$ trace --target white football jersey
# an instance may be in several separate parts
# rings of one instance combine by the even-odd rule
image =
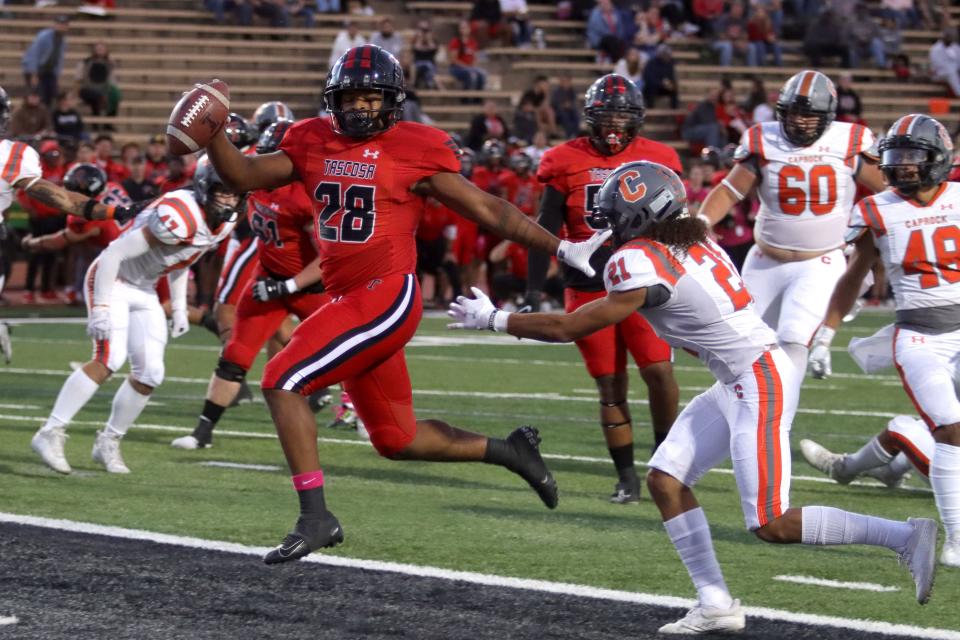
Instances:
[[[755,236],[769,246],[798,251],[826,251],[841,247],[856,192],[855,176],[859,168],[860,155],[868,151],[874,143],[872,131],[860,125],[833,121],[818,141],[808,147],[796,147],[783,137],[780,122],[767,122],[753,125],[743,135],[735,156],[740,163],[749,160],[759,169],[758,195],[761,203],[754,231]]]
[[[889,189],[861,200],[854,209],[850,223],[851,227],[870,230],[887,270],[887,276],[893,288],[896,310],[917,309],[960,304],[960,183],[945,182],[932,200],[925,207],[903,198],[896,191]]]
[[[153,288],[160,277],[172,271],[190,266],[205,252],[229,237],[236,223],[225,223],[215,230],[210,230],[207,226],[203,212],[197,203],[191,189],[180,189],[163,195],[137,216],[132,225],[124,234],[141,233],[140,229],[145,226],[161,242],[146,253],[132,259],[124,260],[119,269],[119,277],[126,282],[139,288]]]
[[[0,140],[0,222],[3,222],[3,214],[12,205],[14,194],[13,185],[25,179],[29,182],[30,180],[42,177],[42,172],[39,154],[31,147],[25,143],[6,140]]]
[[[762,353],[778,342],[775,332],[765,324],[754,310],[751,297],[726,253],[714,242],[708,241],[694,245],[683,255],[677,256],[665,245],[646,239],[636,239],[620,247],[610,258],[605,269],[604,280],[607,292],[620,292],[663,284],[671,295],[663,305],[639,310],[663,340],[698,356],[720,382],[729,382],[748,369]]]

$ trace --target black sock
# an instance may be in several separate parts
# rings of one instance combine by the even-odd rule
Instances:
[[[213,430],[226,408],[206,399],[203,410],[193,434],[199,441],[205,442],[209,442]]]
[[[219,330],[215,315],[211,310],[208,310],[203,313],[200,324],[209,331],[219,338]]]
[[[669,432],[664,432],[654,431],[654,444],[652,450],[655,453],[657,449],[667,437]]]
[[[634,453],[633,444],[609,448],[609,452],[614,464],[621,482],[632,482],[637,480],[636,471],[634,465]]]
[[[327,509],[325,505],[324,486],[320,487],[297,491],[300,504],[300,510],[302,518],[311,519],[319,519],[327,514]]]
[[[504,439],[488,438],[487,447],[483,457],[483,463],[494,464],[505,467],[512,470],[517,466],[517,455],[515,449]]]

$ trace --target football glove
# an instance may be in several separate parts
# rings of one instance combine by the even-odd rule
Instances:
[[[153,201],[149,199],[136,202],[129,206],[115,206],[113,219],[119,224],[122,225],[133,219]]]
[[[835,330],[822,325],[815,334],[808,357],[808,370],[811,376],[818,379],[824,379],[832,375],[831,358],[830,346],[835,335]]]
[[[252,294],[255,299],[261,302],[265,302],[286,296],[296,292],[298,288],[294,278],[290,278],[284,281],[276,280],[272,278],[265,278],[257,281],[254,285],[252,290]]]
[[[561,240],[557,252],[559,260],[581,271],[589,277],[595,276],[595,271],[590,264],[590,259],[593,254],[612,234],[612,230],[607,230],[596,233],[586,241],[574,243],[566,240]]]
[[[498,310],[484,292],[475,287],[470,287],[475,298],[471,299],[464,296],[458,296],[455,302],[449,304],[448,316],[456,321],[447,325],[449,329],[468,329],[498,331],[506,328],[506,318],[510,313]],[[498,315],[503,317],[498,319]]]
[[[88,320],[87,327],[87,332],[89,336],[95,340],[105,340],[109,338],[111,327],[110,307],[106,306],[100,305],[92,307]]]
[[[187,311],[185,310],[177,309],[172,312],[171,323],[171,338],[178,338],[188,332],[190,327]]]
[[[521,306],[523,308],[528,308],[529,312],[535,313],[540,311],[542,299],[541,292],[534,290],[528,290],[525,294]]]

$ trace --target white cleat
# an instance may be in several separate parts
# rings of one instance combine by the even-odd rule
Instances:
[[[955,538],[953,539],[949,539],[944,543],[940,557],[940,563],[945,566],[951,567],[960,568],[960,538]]]
[[[175,448],[187,450],[194,450],[202,448],[206,448],[210,446],[209,444],[205,445],[201,445],[198,439],[192,435],[187,435],[176,439],[171,442],[171,446]]]
[[[898,558],[901,564],[907,566],[916,584],[916,599],[921,604],[925,604],[929,599],[933,587],[936,570],[936,559],[935,555],[939,530],[937,521],[927,518],[909,518],[908,522],[914,529],[903,552],[899,554]]]
[[[802,439],[800,443],[801,452],[806,461],[813,467],[841,484],[848,484],[856,477],[842,473],[842,464],[845,457],[843,454],[832,453],[824,447],[809,439]]]
[[[0,354],[4,359],[6,364],[10,364],[12,359],[12,346],[10,338],[10,332],[9,325],[4,322],[0,322]]]
[[[122,458],[119,447],[121,438],[113,435],[105,430],[97,431],[97,436],[92,449],[92,459],[96,462],[101,463],[109,473],[125,474],[129,474],[130,470],[125,464]]]
[[[63,427],[44,429],[38,430],[31,440],[31,447],[41,458],[46,465],[57,472],[65,474],[71,473],[72,469],[65,458],[64,447],[67,436]]]
[[[709,633],[726,633],[742,631],[745,627],[745,616],[740,605],[740,601],[735,599],[730,609],[703,608],[699,604],[688,611],[684,618],[672,623],[666,624],[659,628],[659,633],[681,635],[693,635]]]

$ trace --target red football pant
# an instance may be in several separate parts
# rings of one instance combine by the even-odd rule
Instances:
[[[307,318],[331,299],[326,293],[298,293],[261,303],[253,297],[252,291],[257,279],[267,275],[259,265],[247,282],[238,298],[235,323],[229,339],[222,353],[224,359],[241,367],[245,370],[249,370],[258,354],[270,337],[274,335],[287,316],[292,313],[302,320]]]
[[[263,375],[262,388],[296,392],[306,396],[318,389],[342,382],[369,434],[373,445],[381,455],[389,456],[406,448],[416,434],[411,385],[402,348],[413,337],[422,314],[422,301],[416,276],[396,274],[372,281],[326,303],[296,328],[288,345],[269,361]]]
[[[215,297],[217,303],[225,305],[239,305],[241,294],[245,295],[245,288],[247,283],[259,268],[258,251],[259,243],[255,235],[241,241],[233,248],[229,258],[222,267]]]
[[[626,354],[628,350],[640,370],[655,363],[671,361],[671,347],[657,336],[650,324],[637,312],[615,325],[606,327],[575,342],[590,373],[593,378],[626,372]],[[564,293],[566,313],[569,313],[588,303],[606,296],[605,291],[589,292],[566,288]]]

